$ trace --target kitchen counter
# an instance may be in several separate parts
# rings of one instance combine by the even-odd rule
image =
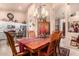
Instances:
[[[4,32],[0,32],[0,40],[6,39],[6,36]]]

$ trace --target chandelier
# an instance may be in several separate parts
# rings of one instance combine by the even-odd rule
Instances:
[[[47,9],[42,6],[44,5],[40,5],[37,9],[36,7],[33,14],[33,16],[41,20],[45,20],[48,16],[48,11],[46,10]]]

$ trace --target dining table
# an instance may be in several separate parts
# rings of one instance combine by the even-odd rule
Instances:
[[[47,38],[27,38],[27,37],[24,37],[17,40],[19,45],[20,52],[23,52],[25,50],[25,48],[30,51],[31,55],[32,53],[38,52],[38,55],[39,55],[41,49],[42,49],[47,46],[50,43],[51,40],[50,40],[50,37]],[[55,34],[53,34],[53,37],[54,38],[53,41],[57,39],[57,35],[58,35],[58,33]],[[55,38],[56,38],[56,39]]]
[[[23,48],[25,48],[31,52],[29,53],[33,53],[38,52],[39,55],[39,51],[44,48],[44,47],[48,45],[49,41],[50,41],[49,38],[22,38],[17,40],[19,45],[20,52],[22,52],[26,49]]]

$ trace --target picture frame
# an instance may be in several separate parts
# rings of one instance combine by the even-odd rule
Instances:
[[[47,37],[49,34],[50,36],[50,22],[44,21],[39,21],[38,24],[38,36],[41,37]],[[43,35],[44,33],[45,35],[45,36]]]
[[[79,21],[70,21],[72,22],[68,22],[68,32],[79,33]]]

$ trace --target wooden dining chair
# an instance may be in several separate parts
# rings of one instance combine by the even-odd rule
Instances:
[[[55,55],[57,55],[59,53],[60,56],[60,43],[62,36],[62,32],[58,31],[55,31],[52,35],[51,40],[55,40],[54,39],[56,40],[55,45],[56,45],[55,47],[56,51],[55,49]],[[54,37],[54,35],[55,35],[55,36]],[[58,51],[57,52],[57,50],[58,50]]]
[[[28,31],[28,34],[29,38],[35,38],[35,32],[33,31]]]
[[[59,40],[60,36],[59,35],[61,34],[57,33],[53,33],[50,38],[50,43],[47,45],[49,46],[47,46],[43,49],[40,51],[40,55],[42,55],[49,56],[55,54],[53,55],[57,55],[56,49],[58,45],[60,38]]]
[[[40,51],[40,56],[49,56],[55,54],[56,54],[56,41],[51,41],[45,48]]]
[[[62,32],[59,32],[57,43],[57,48],[59,55],[61,55],[60,50],[60,43],[62,36]]]
[[[8,42],[12,52],[13,56],[21,56],[26,54],[27,52],[28,51],[24,52],[26,51],[22,52],[17,52],[15,45],[14,39],[13,38],[11,34],[12,33],[7,32],[3,32],[6,34]]]

